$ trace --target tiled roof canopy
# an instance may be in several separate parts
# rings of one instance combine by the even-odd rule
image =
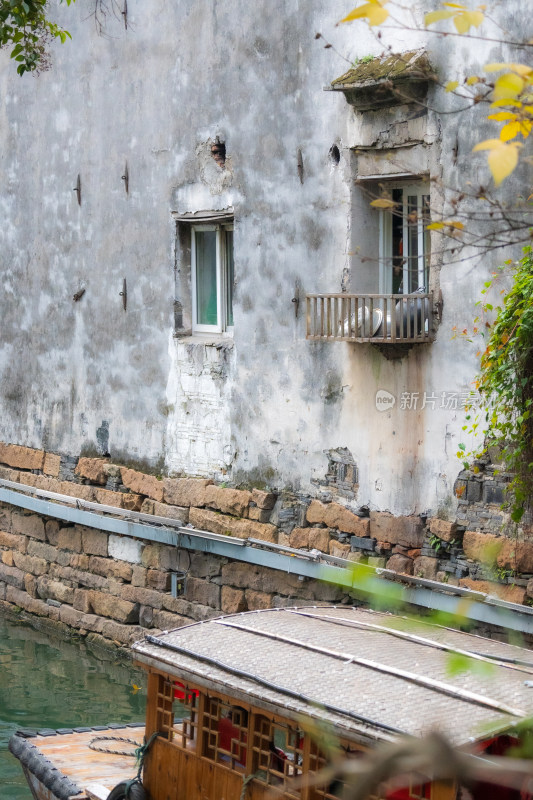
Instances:
[[[400,54],[392,54],[363,61],[332,82],[331,90],[344,92],[348,102],[358,111],[370,110],[405,103],[422,102],[426,95],[430,81],[434,81],[436,77],[425,52],[421,51],[410,51]]]
[[[533,711],[533,689],[526,685],[533,680],[533,654],[525,649],[421,622],[415,624],[403,618],[357,608],[344,607],[334,608],[313,607],[269,610],[229,616],[180,628],[133,645],[138,661],[195,683],[292,718],[317,717],[335,726],[339,734],[360,741],[395,738],[400,732],[420,737],[435,726],[458,746],[507,730]],[[464,654],[490,665],[488,672],[469,670],[450,677],[448,666],[453,653]]]

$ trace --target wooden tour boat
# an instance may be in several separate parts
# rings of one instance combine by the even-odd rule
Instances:
[[[414,628],[411,620],[359,608],[335,607],[271,609],[228,616],[145,637],[133,646],[137,663],[148,671],[146,729],[116,727],[112,730],[45,731],[33,736],[21,731],[12,737],[9,748],[21,761],[35,800],[121,800],[128,790],[133,800],[266,800],[272,796],[290,800],[336,800],[344,794],[343,776],[324,769],[335,753],[354,760],[381,742],[391,742],[404,735],[421,738],[436,728],[455,748],[490,760],[521,740],[517,728],[533,711],[533,655],[528,649],[421,622]],[[381,785],[378,796],[395,800],[455,800],[461,789],[454,780],[434,780],[429,773],[405,776],[402,785]],[[125,784],[138,773],[134,761],[126,756],[88,749],[94,738],[119,750],[122,739],[138,742],[149,741],[137,783]],[[524,800],[528,793],[478,782],[468,789],[473,800]],[[478,668],[449,676],[450,658],[470,658]]]

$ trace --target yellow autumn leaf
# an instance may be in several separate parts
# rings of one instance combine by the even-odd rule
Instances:
[[[389,12],[382,6],[388,2],[387,0],[371,0],[354,9],[344,18],[340,22],[342,23],[364,18],[367,18],[369,25],[379,25],[387,19]]]
[[[445,86],[445,88],[446,92],[450,92],[455,90],[459,86],[459,82],[457,81],[449,81]]]
[[[488,115],[487,119],[499,121],[510,120],[517,120],[517,114],[509,111],[501,111],[503,112],[498,112],[494,114]]]
[[[460,4],[449,2],[444,2],[443,5],[449,7],[462,10],[466,10],[466,6]]]
[[[500,132],[500,139],[505,142],[509,141],[515,138],[521,131],[521,125],[519,121],[513,120],[515,121],[509,122],[503,126]]]
[[[533,75],[533,66],[512,62],[495,62],[484,65],[483,69],[486,72],[492,72],[506,70],[515,73],[524,78]]]
[[[511,143],[509,144],[503,143],[503,149],[489,151],[488,162],[496,187],[500,185],[502,181],[510,175],[516,167],[518,160],[518,148],[517,143]]]
[[[517,142],[505,142],[500,139],[490,139],[479,143],[473,148],[473,151],[489,150],[488,163],[490,169],[496,186],[512,173],[516,166],[518,161],[518,148],[522,145]]]
[[[427,13],[424,18],[424,22],[426,27],[432,24],[441,20],[449,18],[453,16],[454,12],[442,9]]]
[[[517,98],[521,93],[524,87],[524,80],[518,75],[512,72],[508,72],[498,78],[495,84],[494,92],[494,96],[496,100],[500,99]]]
[[[351,21],[362,18],[362,17],[366,16],[365,7],[361,6],[354,9],[350,12],[347,16],[340,20],[340,23],[350,22]]]
[[[490,150],[501,146],[502,144],[501,140],[493,138],[494,139],[488,139],[481,142],[475,145],[473,152],[484,150]]]
[[[520,133],[526,138],[528,137],[532,129],[533,121],[529,120],[519,120],[515,118],[512,122],[507,123],[502,129],[500,133],[500,139],[503,141],[508,141],[516,137]]]
[[[480,11],[466,11],[455,16],[454,17],[454,24],[459,34],[467,33],[471,27],[479,27],[482,23],[484,19],[484,14]]]
[[[372,207],[384,209],[390,209],[396,207],[397,203],[391,199],[386,197],[382,197],[372,201],[369,203]]]
[[[458,230],[464,230],[464,225],[462,222],[454,220],[445,220],[441,222],[435,222],[431,223],[426,226],[426,230],[441,230],[444,228],[452,228]]]
[[[504,107],[510,106],[520,108],[523,106],[522,102],[518,100],[510,98],[505,98],[498,100],[494,101],[490,106],[491,108]]]
[[[479,82],[479,80],[480,80],[478,76],[471,76],[467,79],[466,84],[469,85],[473,85]]]
[[[511,64],[506,62],[492,62],[492,63],[485,64],[483,68],[485,72],[490,72],[506,70],[511,68]]]
[[[533,73],[533,69],[532,66],[523,64],[516,63],[512,63],[508,65],[512,71],[523,77],[527,77]]]
[[[368,19],[368,23],[370,26],[374,26],[382,24],[389,16],[389,12],[381,6],[377,5],[370,5],[367,15]]]

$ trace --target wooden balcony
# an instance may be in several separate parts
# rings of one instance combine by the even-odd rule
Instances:
[[[432,338],[433,316],[433,293],[397,294],[356,294],[337,293],[333,294],[306,294],[307,316],[307,339],[325,341],[341,341],[392,345],[401,345],[430,342]]]

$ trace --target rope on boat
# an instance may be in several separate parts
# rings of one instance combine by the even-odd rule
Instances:
[[[138,741],[123,737],[103,736],[99,736],[94,738],[89,742],[88,747],[97,752],[120,755],[139,758],[138,753],[144,746],[142,745],[139,747]],[[124,742],[133,745],[135,749],[133,752],[124,750],[113,749],[109,747],[102,746],[98,746],[97,743],[105,741],[118,742]]]
[[[259,777],[260,772],[255,773],[251,774],[244,778],[239,800],[245,800],[246,793],[248,785],[252,780]]]
[[[155,731],[146,742],[136,747],[135,753],[115,751],[110,749],[91,748],[103,752],[107,752],[136,757],[138,766],[138,771],[136,776],[128,781],[125,781],[119,784],[114,788],[109,796],[108,800],[128,798],[141,800],[145,800],[147,796],[142,784],[141,776],[145,757],[154,739],[162,734],[158,731]],[[139,744],[136,741],[121,737],[100,736],[93,739],[89,744],[89,748],[96,741],[100,740],[109,741],[122,741],[135,745]]]
[[[160,731],[155,731],[146,742],[141,745],[136,749],[135,754],[139,768],[136,778],[139,782],[141,774],[145,757],[152,743],[158,736],[162,735]]]

